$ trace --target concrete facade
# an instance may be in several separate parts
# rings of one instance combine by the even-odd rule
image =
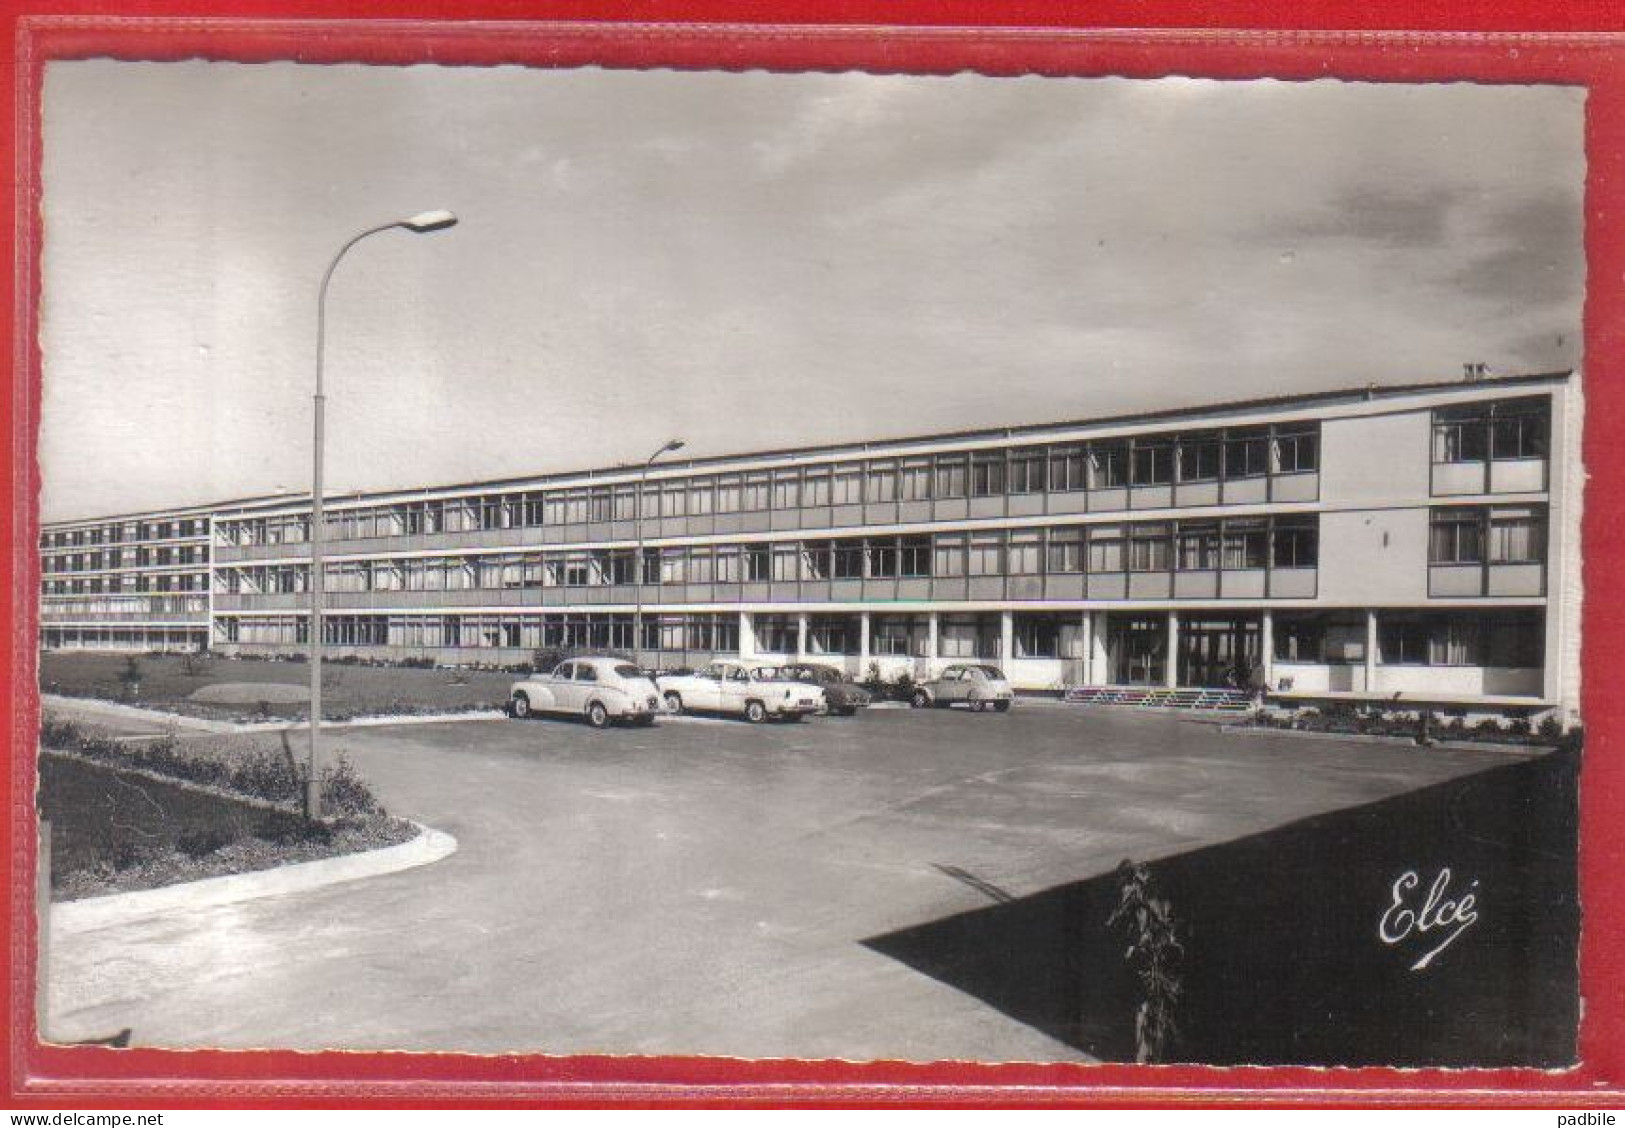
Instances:
[[[1308,395],[1112,419],[656,464],[640,496],[638,472],[620,469],[329,499],[325,615],[328,653],[455,664],[520,665],[542,648],[637,648],[652,666],[691,666],[717,655],[818,659],[863,675],[927,677],[952,661],[997,661],[1021,689],[1057,689],[1074,685],[1263,686],[1277,695],[1339,695],[1578,712],[1581,381],[1568,373]],[[149,649],[207,645],[224,653],[283,655],[308,649],[308,502],[282,497],[226,503],[198,510],[51,525],[44,533],[43,646]],[[642,579],[643,638],[632,637],[638,579]]]

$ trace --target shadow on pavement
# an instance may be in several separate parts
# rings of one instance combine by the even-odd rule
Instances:
[[[1310,818],[1278,829],[1156,862],[1150,870],[1178,920],[1186,954],[1179,1040],[1168,1060],[1215,1064],[1259,1064],[1554,1067],[1573,1063],[1578,1012],[1577,753],[1553,753],[1537,760],[1500,767],[1372,804]],[[1132,1062],[1138,988],[1124,962],[1127,939],[1104,924],[1118,901],[1117,879],[1109,874],[869,939],[865,944],[1098,1058]],[[1442,926],[1389,946],[1377,934],[1400,875],[1416,872],[1420,886],[1404,903],[1419,909],[1441,868],[1451,870],[1448,899],[1472,890],[1478,919],[1419,971],[1412,966],[1456,929]]]

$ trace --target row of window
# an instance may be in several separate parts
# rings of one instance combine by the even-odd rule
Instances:
[[[473,648],[508,649],[571,648],[632,649],[635,618],[617,613],[519,617],[484,615],[404,616],[356,615],[324,615],[324,644],[338,646],[386,646],[410,648]],[[737,652],[739,647],[739,616],[713,613],[645,620],[646,649],[681,649]],[[219,643],[261,645],[306,645],[309,640],[308,618],[301,616],[257,618],[222,617],[215,621],[215,637]]]
[[[1385,612],[1378,614],[1377,659],[1381,664],[1534,668],[1544,663],[1544,628],[1541,614],[1534,610],[1508,610],[1489,615],[1468,612],[1418,613]],[[1285,662],[1360,664],[1366,661],[1368,640],[1364,614],[1310,613],[1276,613],[1274,627],[1276,659]]]
[[[49,578],[42,581],[42,590],[45,595],[90,594],[129,592],[134,593],[208,591],[208,578],[206,572],[172,573],[150,575],[100,575],[78,578]]]
[[[41,535],[40,544],[43,549],[122,543],[149,540],[207,536],[209,519],[202,517],[157,521],[123,522],[69,530],[50,531]]]
[[[1319,426],[1296,424],[1087,443],[893,459],[666,480],[646,486],[641,515],[650,518],[850,505],[1164,485],[1315,471],[1319,460]],[[328,537],[345,540],[632,520],[640,516],[635,484],[431,500],[327,514]],[[223,519],[216,524],[220,544],[244,546],[303,542],[308,539],[309,516]]]
[[[1440,409],[1433,413],[1433,440],[1432,459],[1435,464],[1545,458],[1549,451],[1550,398],[1542,396]]]
[[[203,564],[208,562],[209,552],[207,545],[187,545],[181,546],[139,547],[82,553],[46,555],[42,563],[42,571],[49,573],[88,572],[133,567]]]
[[[169,615],[202,614],[208,612],[208,600],[206,596],[174,596],[128,597],[118,596],[66,601],[45,601],[42,605],[42,613],[48,616],[54,611],[71,613],[77,615],[116,615],[128,617],[144,616],[158,618]]]
[[[1318,517],[1314,514],[1204,521],[1150,522],[972,533],[874,537],[709,546],[678,546],[644,550],[643,583],[659,585],[1094,573],[1193,571],[1315,567],[1318,557]],[[635,583],[635,553],[628,549],[557,553],[496,554],[479,557],[417,558],[328,564],[327,590],[341,592],[586,587]],[[217,590],[231,594],[297,593],[306,590],[307,565],[291,564],[239,567],[217,570]]]
[[[1451,506],[1432,509],[1430,520],[1429,561],[1438,565],[1541,563],[1546,559],[1546,513],[1542,507],[1523,507]]]

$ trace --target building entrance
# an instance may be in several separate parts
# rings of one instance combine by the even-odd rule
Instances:
[[[1255,616],[1223,618],[1194,618],[1180,622],[1178,649],[1178,686],[1193,688],[1229,688],[1245,690],[1250,686],[1255,668],[1261,663],[1261,631],[1259,619]]]
[[[1118,685],[1165,686],[1168,625],[1165,617],[1137,617],[1112,614],[1107,617],[1107,648],[1112,671],[1112,683]]]

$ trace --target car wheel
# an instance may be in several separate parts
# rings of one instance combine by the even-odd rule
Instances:
[[[912,707],[919,709],[929,707],[932,703],[930,697],[924,690],[917,690],[913,695],[910,702]]]
[[[586,719],[591,727],[600,729],[609,725],[610,717],[604,705],[598,701],[593,701],[588,706],[585,713]]]
[[[988,703],[984,700],[974,699],[969,702],[971,711],[979,713],[984,711]]]
[[[680,694],[675,691],[669,691],[664,696],[664,701],[666,709],[673,714],[681,714],[683,711],[683,702]]]
[[[531,714],[530,702],[527,695],[523,693],[518,693],[513,696],[510,706],[511,715],[516,719],[527,719]]]
[[[1012,706],[1010,700],[1000,700],[995,703],[994,707],[997,712],[1004,713],[1008,712]]]
[[[751,724],[760,724],[765,722],[767,718],[767,711],[762,702],[753,700],[746,703],[745,717]]]

